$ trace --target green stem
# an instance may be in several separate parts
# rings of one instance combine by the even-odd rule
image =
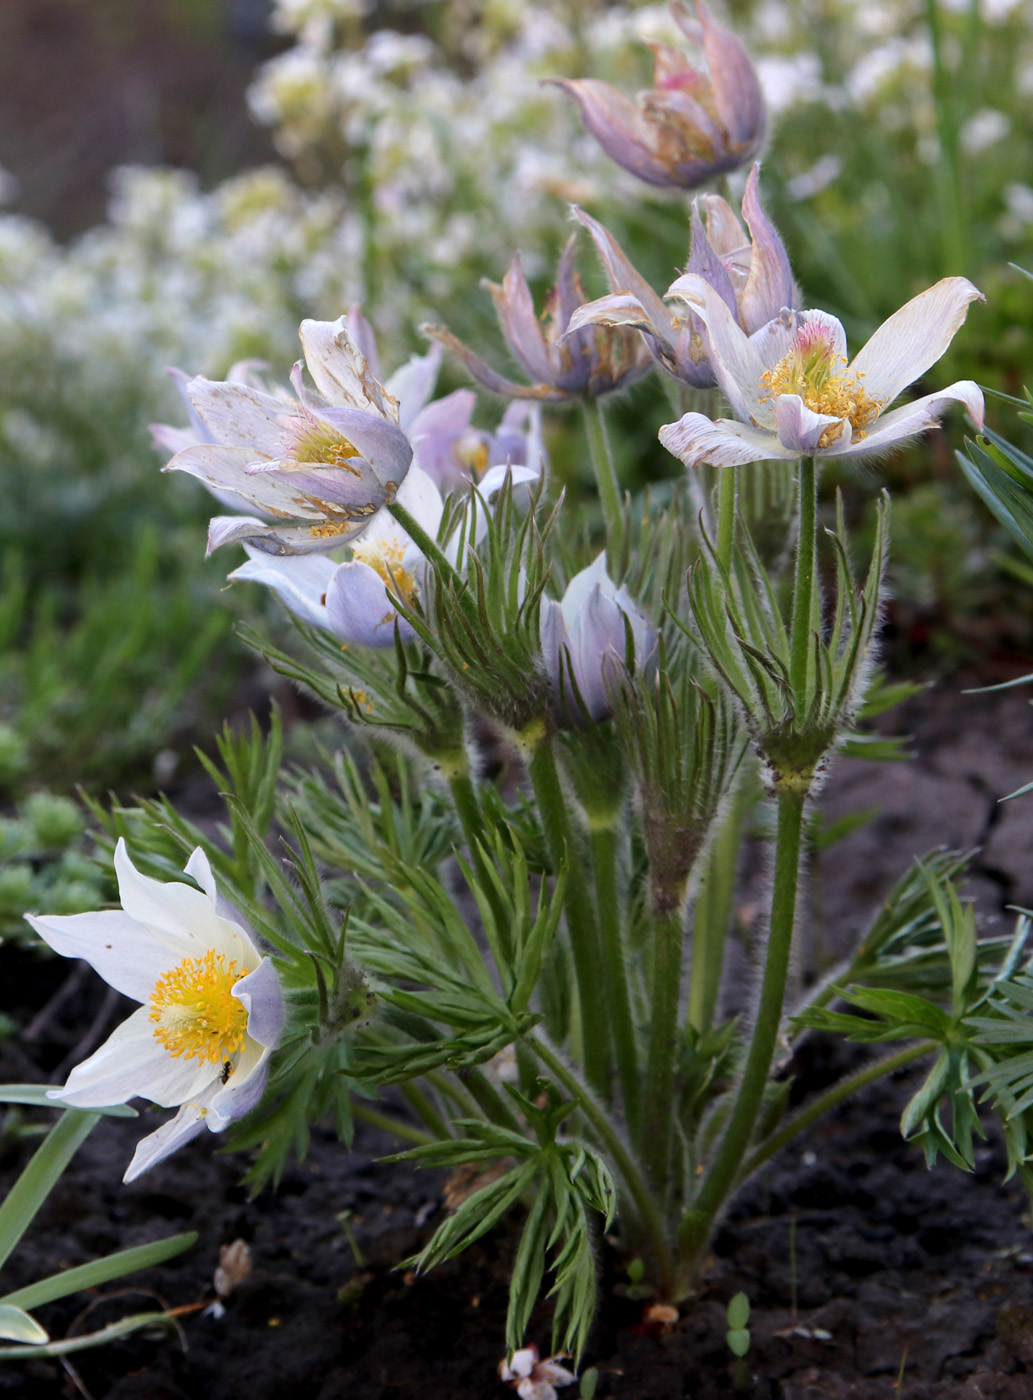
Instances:
[[[583,399],[584,418],[590,454],[606,524],[608,572],[618,582],[624,573],[625,528],[620,489],[601,402],[598,397]]]
[[[966,269],[966,214],[962,192],[961,151],[958,116],[956,108],[957,79],[947,70],[938,0],[926,0],[926,16],[929,29],[933,58],[933,92],[936,109],[940,156],[936,169],[940,208],[939,224],[942,238],[943,272],[959,274]],[[966,53],[966,63],[975,64],[975,54]]]
[[[737,500],[737,475],[735,467],[726,467],[719,470],[718,532],[717,541],[717,561],[722,570],[726,572],[730,571],[734,552]]]
[[[780,1151],[796,1136],[854,1093],[939,1049],[938,1042],[926,1041],[909,1047],[862,1069],[838,1082],[796,1114],[777,1131],[761,1142],[743,1164],[738,1174],[736,1185],[744,1181],[769,1159]]]
[[[735,1184],[756,1123],[776,1045],[782,1015],[795,919],[806,788],[794,783],[779,793],[771,917],[763,979],[753,1032],[735,1102],[723,1136],[694,1204],[686,1213],[680,1232],[680,1284],[687,1287],[698,1266],[718,1212]]]
[[[431,1143],[437,1140],[434,1135],[408,1124],[399,1121],[359,1100],[353,1100],[352,1111],[356,1118],[403,1140],[419,1145]]]
[[[815,581],[816,537],[816,476],[814,458],[805,456],[799,463],[799,530],[792,606],[790,679],[794,700],[795,726],[798,731],[805,725],[809,709],[808,694],[812,641],[812,617]]]
[[[596,1103],[591,1094],[559,1058],[538,1038],[532,1035],[524,1040],[577,1103],[600,1143],[609,1154],[631,1196],[650,1241],[657,1262],[663,1298],[669,1296],[674,1280],[673,1262],[661,1210],[640,1168],[606,1115]]]
[[[645,1109],[641,1139],[641,1151],[647,1165],[654,1190],[665,1199],[670,1185],[670,1155],[675,1108],[673,1098],[684,937],[684,899],[671,900],[673,906],[655,915],[653,923],[653,960],[649,1007],[650,1025],[645,1084]]]
[[[456,812],[459,818],[479,885],[489,904],[497,926],[501,932],[507,928],[510,922],[510,914],[506,909],[488,869],[480,842],[484,829],[484,820],[476,791],[468,771],[453,773],[449,778],[449,786]]]
[[[718,829],[696,900],[693,919],[693,951],[688,1013],[689,1022],[701,1036],[711,1028],[715,1011],[723,967],[727,933],[731,917],[744,804],[743,784],[739,783],[732,790],[722,822]]]
[[[629,985],[630,974],[624,947],[621,913],[622,907],[617,884],[617,833],[613,826],[594,827],[591,837],[607,1004],[612,1021],[614,1047],[625,1116],[631,1136],[635,1139],[641,1096],[638,1074],[637,1051]]]
[[[554,869],[566,866],[567,878],[564,906],[574,964],[583,1035],[585,1073],[591,1086],[609,1100],[611,1096],[611,1062],[608,1015],[604,999],[601,948],[594,903],[571,822],[550,738],[543,733],[536,741],[528,759],[528,768]]]

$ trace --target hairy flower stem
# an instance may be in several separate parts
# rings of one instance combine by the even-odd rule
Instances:
[[[707,860],[693,911],[693,950],[688,1012],[689,1022],[700,1035],[705,1034],[712,1025],[724,962],[725,945],[731,914],[745,797],[743,783],[734,784]]]
[[[564,906],[574,964],[583,1039],[585,1072],[591,1087],[610,1101],[612,1060],[609,1032],[610,1020],[604,997],[601,945],[596,920],[596,908],[571,822],[550,738],[543,734],[538,740],[528,758],[528,768],[554,869],[566,868],[567,878]]]
[[[566,1065],[536,1036],[528,1035],[525,1041],[577,1104],[602,1147],[609,1155],[634,1203],[656,1260],[662,1298],[670,1295],[674,1282],[674,1266],[662,1212],[637,1162],[613,1126],[609,1117]]]
[[[621,919],[622,906],[617,889],[617,835],[614,825],[593,827],[591,838],[607,1005],[611,1019],[618,1077],[629,1133],[634,1141],[641,1105],[641,1089],[638,1078],[637,1047],[634,1029]]]
[[[679,896],[673,894],[663,910],[655,914],[653,924],[653,960],[649,1003],[650,1027],[645,1084],[645,1109],[641,1136],[642,1154],[648,1168],[653,1189],[665,1200],[670,1186],[670,1155],[675,1108],[673,1098],[682,969],[685,913],[683,888]]]
[[[836,1083],[791,1118],[775,1132],[759,1144],[742,1165],[736,1184],[745,1180],[800,1133],[804,1131],[825,1114],[858,1091],[917,1060],[927,1056],[940,1048],[936,1041],[924,1041],[875,1062]]]
[[[808,692],[812,645],[812,617],[814,602],[816,562],[816,522],[817,512],[815,463],[813,458],[805,457],[800,460],[798,469],[799,507],[799,530],[792,607],[790,677],[797,730],[804,726],[809,709]]]
[[[718,1213],[737,1181],[761,1105],[781,1022],[795,918],[806,790],[804,785],[789,784],[779,792],[771,916],[763,979],[754,1028],[735,1102],[719,1147],[707,1171],[700,1192],[684,1218],[679,1235],[679,1288],[688,1288],[698,1268]]]
[[[624,573],[625,563],[625,524],[621,501],[621,494],[602,405],[598,397],[583,399],[584,418],[590,454],[606,524],[607,546],[607,568],[612,578],[619,582]]]

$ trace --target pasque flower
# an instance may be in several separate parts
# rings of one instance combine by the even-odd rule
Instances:
[[[951,402],[962,402],[978,426],[983,424],[983,396],[974,381],[961,381],[886,413],[888,406],[943,355],[966,317],[968,305],[983,296],[973,284],[962,277],[945,278],[897,310],[873,335],[852,361],[848,361],[845,334],[838,319],[815,309],[785,314],[751,339],[740,326],[720,294],[699,276],[684,276],[679,291],[705,325],[710,359],[735,418],[712,421],[700,413],[688,413],[677,423],[662,427],[659,436],[664,445],[690,467],[705,462],[722,467],[775,458],[791,459],[813,455],[849,457],[876,455],[935,424]]]
[[[538,1348],[534,1345],[514,1351],[511,1361],[503,1360],[499,1365],[499,1378],[515,1391],[521,1400],[557,1400],[556,1391],[577,1381],[577,1375],[559,1363],[567,1357],[556,1356],[540,1360]]]
[[[141,1141],[123,1179],[129,1182],[207,1128],[219,1133],[257,1105],[265,1086],[269,1056],[280,1040],[284,1011],[279,982],[270,959],[263,957],[233,911],[219,899],[209,862],[200,847],[193,852],[184,868],[201,889],[182,882],[163,883],[141,875],[130,861],[123,839],[119,841],[114,856],[122,909],[65,916],[25,915],[34,929],[59,955],[85,959],[112,987],[141,1004],[93,1055],[73,1069],[65,1085],[47,1092],[50,1099],[78,1108],[107,1107],[140,1096],[166,1107],[180,1106],[178,1115]]]
[[[540,615],[540,636],[543,661],[561,717],[577,720],[584,716],[598,722],[608,717],[612,708],[608,692],[624,665],[630,627],[636,667],[647,665],[656,647],[657,633],[624,586],[617,587],[606,572],[606,557],[604,552],[571,580],[561,601],[543,600]]]
[[[273,589],[292,612],[303,620],[328,631],[349,645],[392,646],[396,623],[402,640],[411,640],[416,632],[398,613],[388,593],[410,606],[418,595],[426,562],[423,554],[387,509],[378,512],[363,535],[352,546],[352,559],[339,563],[325,555],[271,556],[245,544],[250,560],[229,575],[231,581],[255,581]],[[443,500],[437,486],[427,473],[414,464],[395,497],[430,537],[435,538],[443,513]],[[515,485],[537,479],[538,471],[522,466],[496,465],[483,474],[477,489],[486,507],[509,473]],[[478,508],[474,539],[487,527],[483,508]]]
[[[754,166],[747,180],[740,208],[748,234],[724,198],[711,194],[694,203],[691,216],[691,238],[687,275],[703,277],[723,300],[748,335],[757,334],[783,310],[798,305],[798,294],[783,241],[761,205],[758,189],[759,166]],[[703,322],[683,302],[683,276],[675,280],[662,299],[636,270],[611,234],[595,219],[576,207],[574,212],[593,238],[612,290],[610,294],[576,309],[567,333],[595,323],[639,329],[654,360],[673,377],[696,388],[712,387],[718,382],[707,354]],[[678,299],[676,309],[665,304],[665,300]],[[702,202],[706,224],[699,207]]]
[[[175,454],[165,470],[183,470],[202,479],[213,491],[233,491],[275,522],[249,517],[219,517],[210,522],[209,552],[227,542],[245,540],[273,554],[298,554],[334,548],[360,535],[380,507],[393,498],[410,467],[413,446],[399,423],[398,404],[374,375],[341,317],[336,323],[304,320],[299,331],[306,365],[319,393],[313,394],[303,383],[301,360],[291,373],[297,401],[285,401],[247,383],[192,378],[185,387],[191,406],[212,440],[193,443]]]
[[[444,327],[424,326],[424,330],[457,355],[474,379],[489,390],[515,399],[560,402],[605,394],[628,384],[645,372],[650,363],[636,332],[592,324],[568,334],[572,315],[587,300],[575,268],[576,238],[570,238],[561,257],[555,286],[548,298],[544,315],[538,319],[518,253],[500,285],[488,282],[508,347],[533,381],[530,385],[520,385],[499,374]]]
[[[667,44],[650,44],[654,57],[654,88],[639,94],[637,104],[606,83],[596,79],[554,80],[579,101],[585,126],[614,161],[645,182],[655,186],[695,189],[712,177],[745,164],[758,153],[765,131],[765,107],[757,75],[740,41],[712,20],[702,0],[695,0],[700,23],[694,23],[682,5],[675,0],[670,9],[678,25],[695,47],[703,49],[708,75],[691,66],[680,51]]]

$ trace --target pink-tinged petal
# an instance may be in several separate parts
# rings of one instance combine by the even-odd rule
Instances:
[[[637,105],[607,83],[594,79],[569,80],[555,79],[550,81],[572,95],[579,102],[585,127],[615,162],[647,183],[666,188],[673,184],[671,168],[655,152],[656,132]]]
[[[937,425],[941,417],[954,402],[964,405],[978,428],[983,425],[984,405],[982,392],[973,381],[959,381],[944,389],[926,396],[881,416],[866,437],[854,440],[839,455],[862,456],[884,452],[918,433]]]
[[[541,402],[566,402],[571,396],[544,383],[529,386],[519,384],[499,374],[445,328],[425,323],[421,328],[423,332],[441,343],[459,359],[472,377],[485,388],[491,392],[515,399],[529,399]]]
[[[173,1056],[154,1036],[149,1007],[144,1004],[117,1027],[99,1049],[72,1070],[65,1085],[48,1092],[48,1097],[73,1107],[94,1108],[123,1103],[139,1095],[164,1107],[173,1107],[193,1098],[216,1078],[218,1069],[206,1060]]]
[[[386,386],[387,392],[398,402],[398,425],[406,433],[411,433],[415,422],[425,409],[428,400],[435,387],[443,354],[442,348],[435,343],[424,356],[414,355],[390,377]]]
[[[725,394],[737,418],[743,421],[774,426],[774,414],[769,404],[761,402],[762,389],[761,380],[766,368],[757,349],[746,335],[718,293],[699,277],[686,275],[674,284],[671,291],[687,303],[706,326],[710,362],[719,385]]]
[[[534,380],[552,381],[555,368],[549,356],[531,294],[523,272],[519,252],[515,257],[501,284],[487,283],[495,303],[504,337],[514,357]]]
[[[284,1005],[281,987],[271,959],[267,957],[262,959],[256,968],[234,984],[231,994],[242,1002],[248,1012],[247,1035],[263,1047],[273,1049],[279,1044],[284,1024]]]
[[[700,196],[705,214],[707,238],[714,250],[723,261],[742,259],[743,254],[749,252],[749,241],[741,223],[726,200],[717,195],[705,194]]]
[[[165,943],[149,937],[145,927],[120,909],[65,916],[24,916],[38,934],[60,956],[84,959],[116,990],[138,1002],[148,999],[158,978],[178,961]]]
[[[202,1132],[206,1124],[206,1104],[202,1099],[212,1097],[213,1090],[206,1096],[201,1096],[194,1102],[184,1103],[175,1117],[141,1140],[123,1177],[123,1182],[127,1184],[135,1180],[147,1170],[168,1157]]]
[[[742,161],[757,151],[764,135],[765,119],[765,105],[756,72],[744,47],[732,33],[714,22],[702,0],[697,0],[697,10],[703,29],[703,44],[715,106],[733,149]]]
[[[965,321],[970,302],[986,298],[970,281],[959,276],[943,279],[907,303],[878,328],[849,367],[855,374],[864,376],[864,387],[871,399],[888,406],[910,384],[916,381],[945,353],[957,331]]]
[[[852,430],[849,421],[834,416],[818,414],[807,407],[798,395],[782,394],[775,402],[778,437],[787,454],[796,456],[811,455],[841,442],[845,447],[851,440]]]
[[[225,447],[235,447],[247,450],[255,458],[281,456],[284,428],[296,412],[291,404],[245,384],[213,381],[199,376],[189,381],[187,390],[191,403],[210,435],[210,439]]]
[[[193,430],[174,427],[170,425],[158,424],[150,424],[149,429],[152,440],[152,444],[157,450],[174,455],[197,443],[197,435]]]
[[[403,638],[409,640],[414,634],[412,629],[400,619],[388,598],[384,578],[376,571],[358,560],[341,564],[325,596],[329,629],[345,643],[377,647],[393,646],[395,622],[398,618]]]
[[[250,559],[228,576],[230,582],[256,582],[272,589],[292,613],[311,625],[325,629],[329,626],[325,604],[323,600],[338,566],[324,555],[278,556],[267,554],[246,545]]]
[[[785,451],[774,432],[729,420],[712,421],[699,413],[688,413],[678,423],[662,426],[658,436],[664,447],[691,468],[705,462],[718,467],[749,464],[753,462],[778,458],[791,458],[797,454]]]
[[[778,315],[783,308],[791,308],[796,305],[797,294],[786,250],[775,226],[762,207],[758,191],[759,165],[754,165],[747,180],[742,202],[742,214],[749,228],[753,246],[748,278],[739,300],[739,319],[747,333],[751,334]]]
[[[635,298],[644,310],[646,318],[657,332],[671,337],[671,314],[662,299],[634,267],[614,238],[602,224],[575,205],[572,212],[590,233],[606,273],[612,292],[629,294]]]
[[[232,1072],[225,1086],[217,1089],[212,1099],[205,1123],[211,1132],[220,1133],[259,1104],[267,1083],[270,1052],[255,1042],[247,1041],[232,1065]]]
[[[299,331],[306,365],[319,392],[330,404],[362,410],[397,424],[397,404],[385,391],[363,355],[349,334],[347,318],[343,316],[333,323],[307,319],[302,321]]]

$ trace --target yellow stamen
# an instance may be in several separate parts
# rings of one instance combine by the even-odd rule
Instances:
[[[195,1058],[215,1063],[229,1059],[241,1048],[246,1032],[248,1013],[242,1001],[232,995],[232,988],[247,972],[237,970],[236,960],[227,961],[224,955],[210,949],[202,958],[185,958],[177,967],[159,977],[150,996],[150,1020],[155,1023],[154,1036],[173,1057]]]
[[[842,372],[847,362],[834,351],[823,326],[804,325],[798,333],[795,345],[773,368],[762,375],[761,386],[767,391],[759,401],[766,402],[786,394],[797,394],[813,412],[841,420],[840,424],[829,426],[818,445],[826,448],[842,434],[842,422],[850,422],[855,442],[866,437],[865,429],[880,413],[881,405],[868,394],[861,382],[861,375]]]
[[[361,540],[353,546],[353,557],[375,571],[389,588],[407,604],[411,605],[416,587],[415,577],[403,565],[405,546],[397,543],[365,543]]]

